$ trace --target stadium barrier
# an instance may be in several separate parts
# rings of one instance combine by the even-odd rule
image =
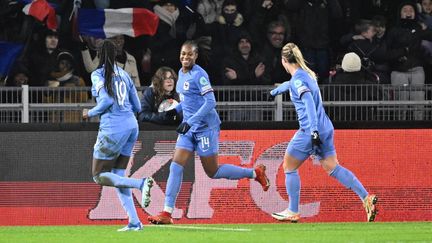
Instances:
[[[330,118],[335,121],[382,121],[405,120],[432,120],[431,108],[432,104],[432,85],[413,86],[369,85],[333,85],[321,85],[320,88],[326,111]],[[77,123],[82,122],[81,113],[82,108],[90,108],[95,105],[94,100],[90,98],[90,87],[31,87],[24,85],[20,87],[0,87],[0,123],[55,123],[59,122],[70,123]],[[217,110],[223,122],[247,121],[296,121],[297,117],[293,104],[289,101],[289,94],[279,96],[273,101],[267,101],[268,92],[275,86],[214,86],[217,103]],[[141,86],[140,90],[146,88]]]
[[[93,224],[125,224],[127,216],[123,210],[113,188],[102,187],[94,183],[91,178],[92,147],[96,139],[97,124],[85,123],[81,124],[0,124],[0,221],[0,225],[70,225]],[[269,191],[263,192],[260,185],[252,180],[229,181],[224,179],[211,180],[205,174],[197,156],[185,167],[183,183],[173,216],[176,224],[191,223],[272,223],[271,213],[281,211],[287,207],[287,197],[284,186],[284,176],[281,164],[287,143],[296,131],[297,123],[223,123],[220,139],[220,163],[230,163],[250,168],[259,163],[266,165],[271,185]],[[378,221],[432,221],[432,182],[431,178],[432,130],[430,123],[419,122],[399,123],[336,123],[335,144],[340,162],[355,173],[369,191],[380,196]],[[366,215],[359,198],[327,175],[319,165],[309,160],[298,170],[302,179],[301,206],[302,222],[354,222],[366,220]],[[169,165],[176,139],[174,127],[146,124],[140,124],[140,135],[127,169],[127,174],[135,179],[153,175],[157,183],[152,192],[152,204],[144,210],[139,203],[140,192],[134,189],[133,194],[140,219],[145,222],[148,215],[153,215],[162,210]]]

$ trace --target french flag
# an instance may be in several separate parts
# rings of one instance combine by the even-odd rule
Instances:
[[[159,22],[158,16],[149,10],[144,8],[125,8],[121,9],[79,9],[78,14],[78,28],[81,35],[90,36],[104,39],[119,35],[127,35],[133,37],[144,35],[148,35],[153,36],[156,32]]]
[[[46,0],[33,0],[33,1],[25,5],[22,11],[27,15],[33,16],[33,17],[42,22],[46,21],[47,28],[52,29],[56,29],[57,27],[57,22],[55,9],[49,4],[48,4]]]

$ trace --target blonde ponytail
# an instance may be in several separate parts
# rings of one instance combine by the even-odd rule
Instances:
[[[289,63],[296,63],[312,77],[313,79],[317,80],[317,75],[307,66],[303,56],[299,48],[293,43],[287,43],[282,49],[282,57],[286,58],[287,59]]]

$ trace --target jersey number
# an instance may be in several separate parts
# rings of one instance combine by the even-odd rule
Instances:
[[[119,82],[115,82],[116,89],[116,93],[118,104],[119,106],[123,106],[126,98],[127,91],[125,82],[121,81]]]
[[[208,149],[210,145],[209,141],[209,137],[201,137],[201,146],[203,150],[207,150]]]

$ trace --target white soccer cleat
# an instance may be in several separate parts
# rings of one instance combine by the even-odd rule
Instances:
[[[126,226],[122,228],[117,230],[118,232],[133,231],[138,231],[143,229],[143,227],[141,223],[139,222],[138,224],[134,225],[135,224],[130,224],[130,223]]]
[[[378,201],[378,197],[375,195],[368,195],[363,201],[363,205],[367,214],[367,221],[369,222],[373,222],[375,219],[376,215],[378,212],[376,205],[376,204]]]
[[[300,218],[300,214],[299,213],[295,213],[289,210],[290,209],[285,209],[284,211],[277,213],[272,213],[272,217],[280,221],[289,221],[293,223],[297,223]]]
[[[151,201],[151,194],[150,192],[152,187],[154,183],[154,179],[151,177],[147,177],[144,182],[141,190],[142,194],[142,200],[141,202],[143,207],[145,208],[149,206]]]

